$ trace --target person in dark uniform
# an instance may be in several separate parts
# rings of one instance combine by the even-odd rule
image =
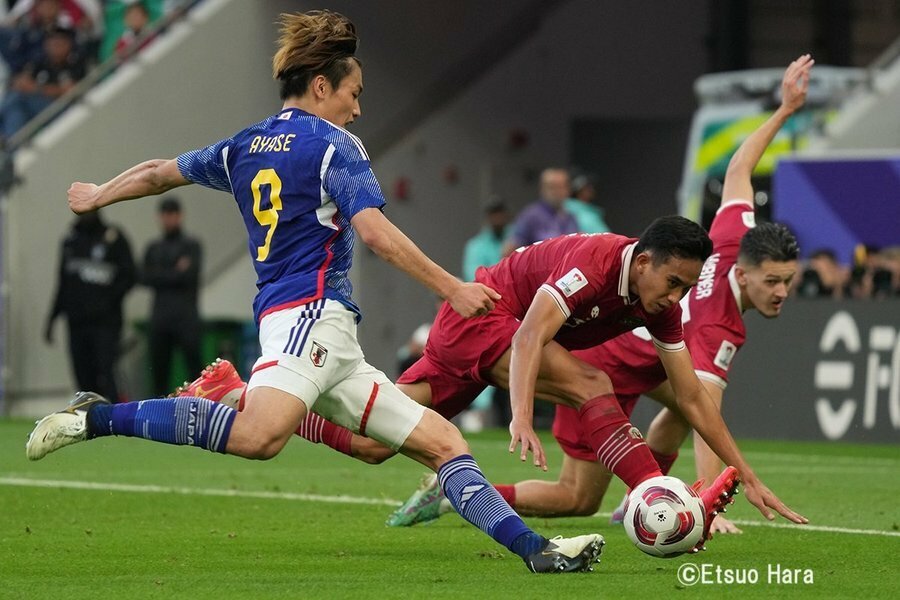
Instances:
[[[159,215],[163,236],[149,245],[145,254],[142,283],[155,291],[149,327],[149,346],[152,376],[153,393],[164,393],[171,388],[170,376],[173,350],[178,347],[183,354],[188,372],[197,373],[203,366],[201,359],[201,321],[199,315],[197,301],[202,255],[200,243],[195,239],[185,236],[182,231],[183,215],[179,201],[173,197],[166,197],[159,204]]]
[[[114,371],[115,364],[118,357],[122,325],[122,303],[125,295],[135,282],[135,267],[130,246],[122,231],[117,227],[104,223],[99,212],[80,214],[70,233],[63,241],[56,296],[46,323],[45,336],[47,343],[53,344],[53,325],[57,317],[64,314],[68,323],[71,360],[77,384],[81,390],[103,390],[103,395],[115,402],[120,398]]]

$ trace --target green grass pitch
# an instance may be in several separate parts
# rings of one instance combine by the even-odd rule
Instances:
[[[742,597],[897,598],[900,581],[900,458],[898,447],[749,441],[740,444],[760,476],[784,501],[810,518],[812,528],[770,528],[741,495],[728,515],[742,522],[742,536],[717,536],[702,555],[664,560],[644,556],[630,544],[621,528],[608,525],[607,518],[527,519],[543,535],[570,535],[598,531],[608,540],[601,563],[592,574],[530,575],[520,560],[453,514],[430,525],[394,530],[383,526],[391,501],[405,499],[417,484],[423,468],[400,456],[381,466],[368,466],[296,437],[276,460],[262,463],[129,439],[101,439],[61,450],[34,464],[24,458],[24,442],[31,423],[0,421],[0,598],[470,598],[664,598],[709,597],[736,594]],[[546,476],[505,452],[509,440],[503,431],[468,436],[475,456],[492,482],[552,476],[561,454],[548,434],[543,436],[552,469]],[[677,570],[688,562],[707,569],[710,582],[688,586],[678,581]],[[801,569],[800,584],[769,579],[769,568]],[[690,452],[686,450],[672,473],[690,481],[693,468]],[[609,511],[624,490],[617,482],[601,510]],[[751,578],[756,571],[756,583],[727,583],[725,578]],[[813,583],[801,583],[808,568],[813,573]]]

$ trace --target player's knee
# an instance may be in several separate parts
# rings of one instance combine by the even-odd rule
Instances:
[[[573,499],[573,503],[571,509],[571,516],[592,516],[598,512],[600,505],[600,499],[578,495]]]
[[[612,382],[610,378],[605,372],[584,363],[578,371],[574,379],[571,383],[574,394],[574,399],[579,406],[596,397],[613,392],[614,390]]]
[[[571,485],[562,485],[564,499],[563,516],[591,516],[597,513],[602,499],[588,489],[583,489],[577,486]]]
[[[360,438],[358,444],[355,438],[351,448],[352,456],[357,459],[365,463],[375,465],[381,464],[396,455],[396,452],[381,444],[367,438]]]
[[[287,440],[284,436],[280,436],[273,434],[261,433],[246,445],[243,455],[247,458],[258,460],[268,460],[277,456],[286,444]]]

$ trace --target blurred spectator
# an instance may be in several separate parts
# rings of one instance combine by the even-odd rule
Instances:
[[[77,45],[85,50],[86,56],[94,57],[103,31],[102,7],[100,0],[18,0],[9,12],[8,22],[19,23],[25,20],[34,19],[34,15],[39,15],[38,18],[56,26],[75,31]]]
[[[13,80],[9,90],[0,107],[0,134],[6,140],[13,135],[31,119],[76,85],[85,76],[85,64],[83,58],[75,51],[74,34],[69,29],[56,28],[45,36],[43,43],[43,53],[33,63],[29,63]]]
[[[502,199],[493,197],[484,210],[485,221],[480,232],[466,242],[463,255],[463,280],[473,281],[478,267],[494,265],[502,259],[504,241],[508,237],[510,216],[508,209]],[[479,431],[488,425],[492,405],[500,417],[501,423],[505,424],[509,422],[510,414],[508,391],[488,386],[473,402],[469,408],[459,415],[458,424],[463,431],[470,432]]]
[[[523,209],[516,219],[512,227],[512,234],[504,247],[504,256],[518,247],[561,235],[578,232],[578,225],[574,216],[562,207],[570,194],[570,185],[568,171],[560,168],[549,168],[542,171],[540,178],[540,198]]]
[[[162,238],[152,242],[147,248],[141,282],[154,290],[154,297],[148,331],[153,394],[166,394],[172,387],[170,377],[173,352],[177,347],[183,353],[188,374],[199,373],[203,367],[200,348],[201,344],[202,325],[198,308],[198,293],[202,254],[201,246],[198,241],[182,234],[183,215],[180,202],[172,196],[163,199],[159,206],[159,219],[163,234]]]
[[[875,273],[873,295],[876,297],[900,296],[900,246],[894,246],[883,249],[880,254],[879,266]]]
[[[135,2],[126,8],[124,18],[125,30],[119,38],[115,47],[115,51],[118,56],[123,57],[147,30],[150,24],[150,14],[148,9],[143,2]],[[141,42],[141,49],[152,41],[152,36]]]
[[[105,30],[99,53],[99,58],[101,62],[116,53],[119,42],[128,27],[126,23],[126,15],[134,4],[141,4],[146,10],[150,25],[155,24],[164,14],[175,9],[164,0],[105,0],[104,5],[104,16]],[[181,2],[174,5],[180,6]]]
[[[838,299],[843,298],[848,295],[850,275],[847,269],[838,264],[834,251],[827,249],[821,249],[810,255],[807,266],[803,273],[798,290],[798,294],[803,297],[812,298],[828,297]]]
[[[856,248],[854,252],[854,261],[850,283],[850,295],[854,298],[864,299],[873,297],[875,293],[875,285],[876,275],[879,280],[879,287],[884,287],[884,271],[880,268],[881,262],[881,257],[877,248],[860,244]],[[890,278],[888,273],[888,282]]]
[[[485,220],[482,229],[473,237],[466,242],[463,253],[462,276],[465,281],[473,281],[478,267],[483,266],[490,266],[499,262],[502,257],[503,245],[508,235],[510,215],[505,203],[500,198],[493,198],[484,209]]]
[[[122,304],[124,296],[135,282],[135,268],[129,243],[119,228],[104,223],[99,211],[78,215],[71,231],[62,243],[56,295],[47,319],[44,337],[48,344],[53,344],[53,324],[58,316],[65,315],[68,323],[70,356],[77,383],[81,390],[97,392],[113,402],[119,401],[120,396],[115,376],[115,364],[118,358],[122,323]]]
[[[587,175],[579,175],[572,180],[572,197],[564,201],[564,208],[575,217],[580,233],[603,233],[611,231],[604,219],[603,209],[595,204],[596,196],[596,190],[593,178]]]
[[[28,11],[20,11],[25,5],[21,3],[16,4],[0,31],[0,52],[9,69],[9,74],[16,75],[27,65],[38,61],[42,56],[45,36],[50,32],[62,28],[74,30],[73,20],[62,12],[62,0],[36,0],[31,2]]]

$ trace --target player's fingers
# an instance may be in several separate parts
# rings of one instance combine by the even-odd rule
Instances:
[[[481,285],[488,297],[495,301],[499,300],[503,297],[497,291],[483,284]]]
[[[781,502],[780,505],[773,508],[785,518],[795,523],[800,524],[808,524],[808,519],[792,510],[786,506]]]
[[[527,456],[528,452],[531,448],[530,442],[528,440],[526,436],[522,436],[522,443],[520,457],[521,461],[524,462],[527,460]]]

